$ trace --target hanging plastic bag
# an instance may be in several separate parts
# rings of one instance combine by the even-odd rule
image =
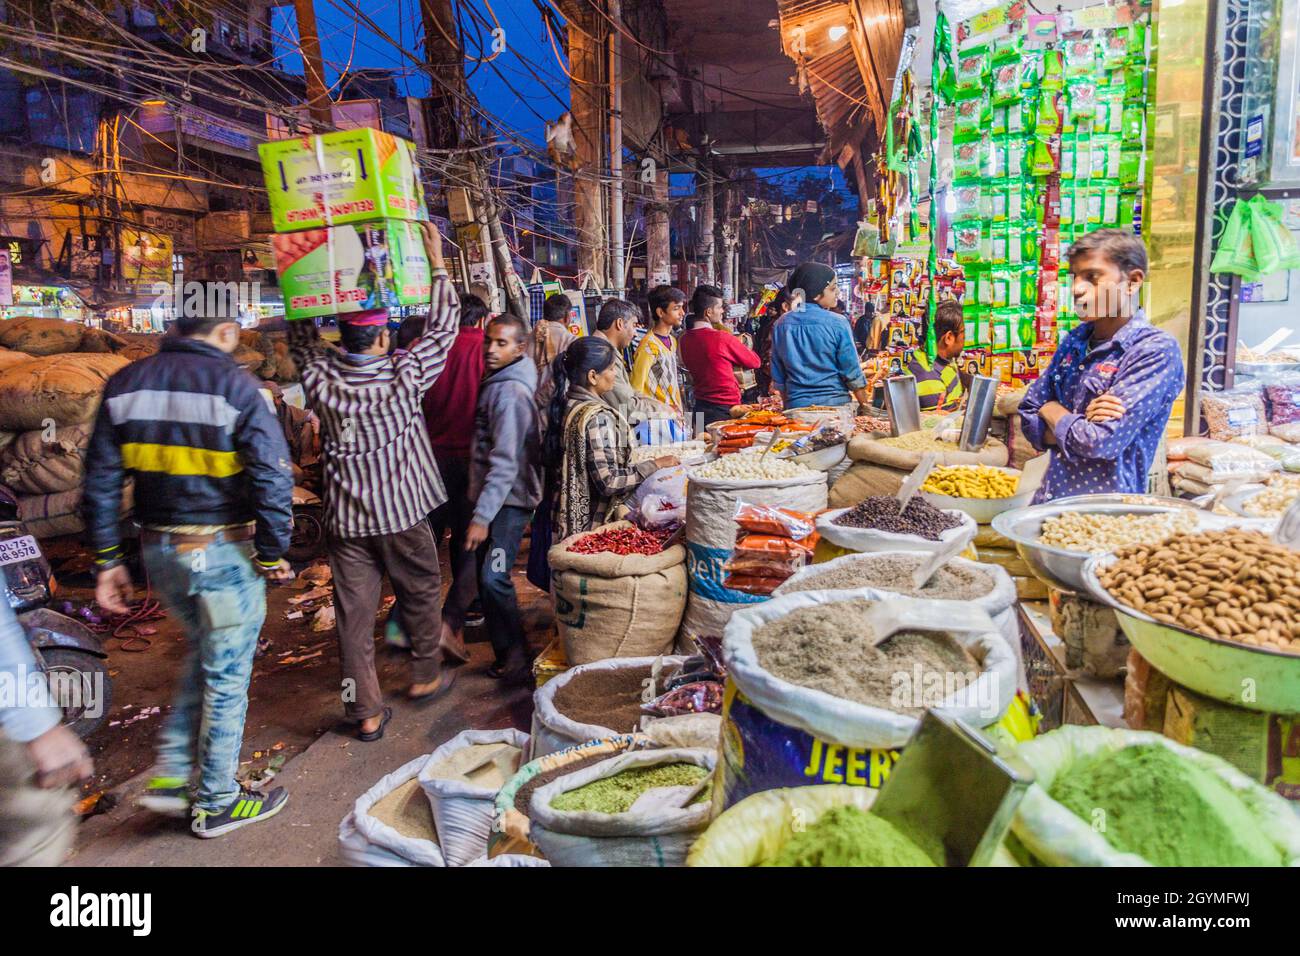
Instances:
[[[1240,275],[1244,280],[1253,282],[1260,278],[1252,245],[1252,205],[1248,202],[1238,201],[1230,213],[1211,265],[1211,273],[1230,273]]]
[[[1280,206],[1260,196],[1256,196],[1247,202],[1250,207],[1250,232],[1256,268],[1260,277],[1300,267],[1300,251],[1293,236],[1283,223],[1283,211]]]

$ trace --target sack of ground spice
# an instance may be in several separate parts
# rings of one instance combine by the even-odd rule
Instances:
[[[914,614],[944,613],[946,602],[918,601],[867,588],[854,592],[818,591],[789,594],[734,615],[723,636],[730,684],[724,697],[718,784],[713,795],[717,813],[751,794],[780,787],[833,783],[879,788],[887,778],[900,749],[911,737],[926,706],[941,706],[977,727],[996,725],[1016,696],[1016,657],[988,617],[987,633],[896,633],[876,649],[862,639],[870,627],[862,616],[871,600],[898,602]],[[971,608],[961,619],[970,621],[978,612]],[[1008,722],[1006,732],[1014,735],[1017,722]]]
[[[930,553],[956,540],[961,540],[963,549],[974,538],[979,526],[971,516],[956,510],[939,510],[917,495],[909,503],[902,515],[898,513],[896,497],[890,496],[872,496],[852,508],[824,512],[817,519],[818,534],[830,545],[858,553],[871,553],[883,551],[909,551]]]
[[[503,853],[537,855],[541,854],[529,836],[531,825],[527,812],[535,789],[567,773],[603,760],[632,748],[649,746],[650,740],[645,736],[637,734],[609,737],[566,748],[529,761],[497,793],[494,803],[495,819],[489,839],[489,854],[495,855]]]
[[[528,746],[528,735],[512,728],[495,730],[470,730],[460,733],[433,752],[419,774],[419,780],[431,807],[442,853],[450,866],[463,866],[486,853],[494,812],[494,802],[497,792],[517,771]]]
[[[1024,861],[1055,866],[1300,865],[1300,822],[1287,800],[1254,781],[1221,758],[1174,742],[1157,733],[1096,727],[1064,726],[1017,748],[1035,772],[1036,779],[1019,806],[1007,844]]]
[[[572,668],[548,682],[534,694],[534,710],[532,722],[531,756],[535,758],[586,741],[636,732],[641,726],[643,715],[640,705],[663,691],[658,684],[649,693],[648,686],[657,663],[663,678],[669,675],[687,658],[678,656],[613,658]]]
[[[715,752],[698,748],[628,752],[566,775],[533,791],[530,807],[531,838],[553,866],[629,866],[670,867],[683,865],[690,846],[707,825],[711,812],[707,791],[716,760]]]
[[[382,778],[357,799],[352,810],[342,821],[339,828],[340,851],[346,863],[355,866],[446,866],[437,838],[432,812],[419,780],[419,773],[429,758],[423,754]]]
[[[645,656],[670,652],[680,623],[687,597],[686,550],[678,543],[651,554],[644,551],[666,535],[639,530],[628,522],[613,522],[590,532],[574,535],[551,547],[549,554],[558,631],[570,665],[578,665],[609,658]],[[584,543],[595,540],[602,547],[609,543],[622,550],[583,553]]]

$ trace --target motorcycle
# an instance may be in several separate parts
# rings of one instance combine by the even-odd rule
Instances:
[[[18,518],[16,502],[0,492],[0,563],[6,600],[23,627],[37,662],[45,674],[56,703],[62,708],[64,723],[84,740],[102,725],[111,707],[112,686],[102,640],[83,623],[49,608],[58,584],[35,538]]]

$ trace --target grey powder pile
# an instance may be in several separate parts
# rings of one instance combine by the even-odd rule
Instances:
[[[869,629],[864,613],[873,602],[848,601],[799,609],[756,630],[752,641],[760,665],[774,675],[789,682],[867,705],[919,717],[924,711],[924,706],[896,706],[893,697],[898,683],[894,675],[905,675],[910,682],[919,663],[923,684],[933,679],[929,675],[978,675],[980,667],[976,659],[948,634],[904,631],[897,633],[875,648],[863,639]],[[966,677],[955,678],[956,690],[966,686]]]
[[[906,596],[945,600],[968,601],[985,597],[994,589],[993,576],[982,569],[953,564],[946,565],[933,575],[924,588],[917,590],[911,585],[911,576],[924,559],[923,555],[910,556],[890,554],[857,558],[833,569],[812,573],[780,589],[781,594],[803,591],[871,587],[898,593]]]

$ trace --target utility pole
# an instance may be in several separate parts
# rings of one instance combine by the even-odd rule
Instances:
[[[597,35],[598,27],[595,11],[588,0],[568,0],[560,5],[567,24],[571,114],[573,120],[577,170],[574,175],[575,225],[578,236],[578,267],[580,272],[591,275],[598,286],[605,287],[608,276],[608,248],[604,204],[602,196],[602,175],[604,168],[604,122],[607,112],[606,98],[602,94],[602,63],[606,58],[606,53]]]
[[[704,187],[701,206],[700,227],[697,254],[704,256],[705,268],[705,280],[711,284],[716,282],[715,259],[715,198],[714,175],[711,161],[706,156],[698,175],[704,179]]]
[[[319,129],[328,130],[332,125],[331,107],[324,79],[324,71],[313,0],[293,0],[299,35],[299,46],[303,59],[308,101],[308,109],[312,124]]]
[[[485,232],[499,279],[511,312],[525,319],[529,316],[528,303],[522,282],[514,270],[513,261],[500,220],[490,175],[481,150],[461,148],[477,146],[477,137],[472,128],[472,114],[461,107],[470,95],[465,81],[463,49],[459,36],[451,0],[419,0],[425,35],[426,56],[434,82],[431,100],[431,131],[436,131],[434,146],[445,149],[461,149],[454,163],[460,185],[466,185],[477,200],[475,218]]]
[[[648,284],[651,288],[661,284],[671,284],[671,263],[669,205],[669,179],[667,168],[657,168],[646,213],[647,245],[647,264]]]
[[[613,24],[609,38],[610,127],[609,140],[611,178],[609,212],[610,236],[610,264],[611,286],[620,298],[625,294],[624,250],[623,161],[621,43],[621,0],[608,0],[608,14]]]

